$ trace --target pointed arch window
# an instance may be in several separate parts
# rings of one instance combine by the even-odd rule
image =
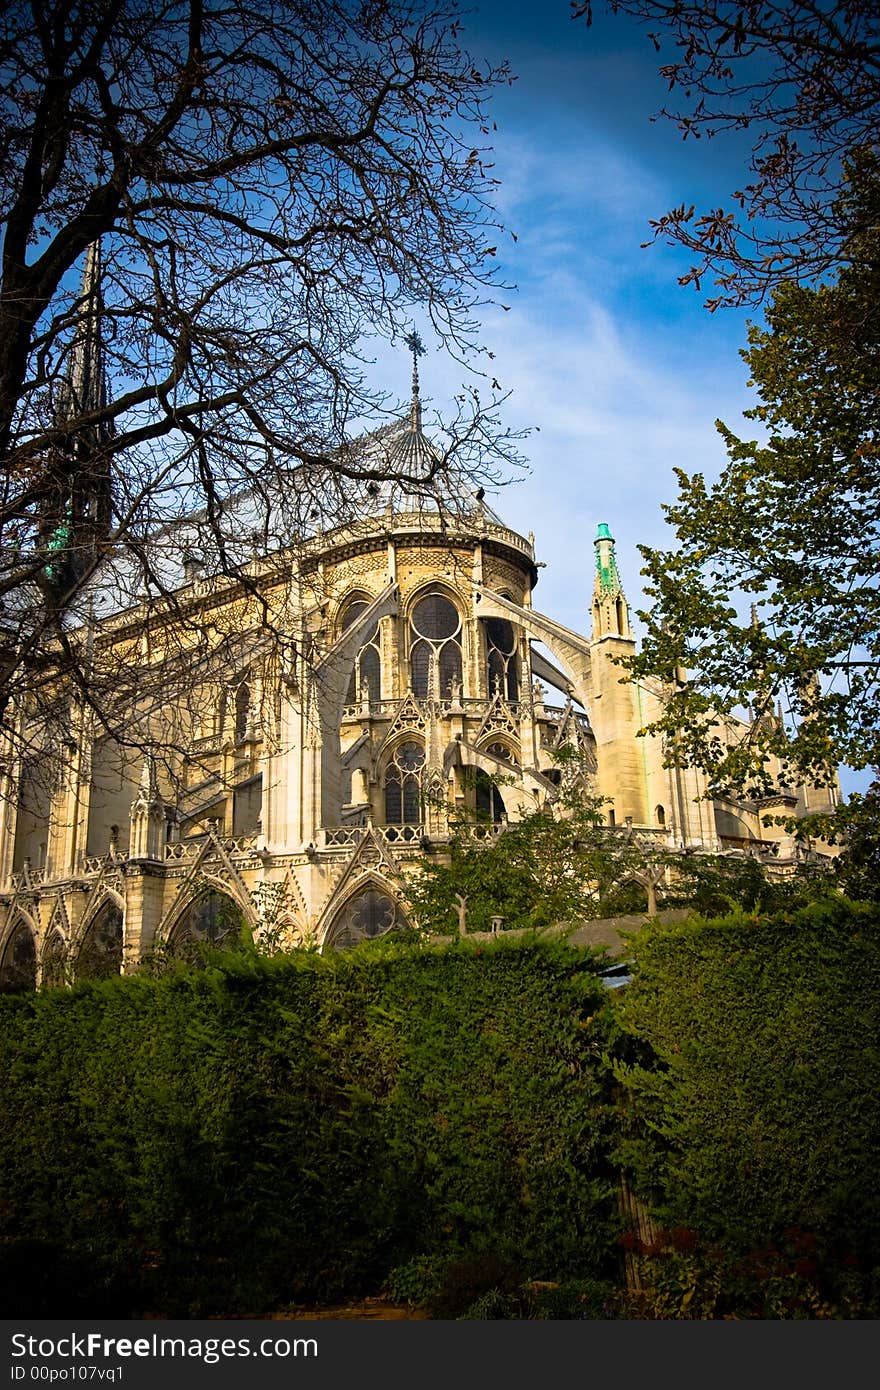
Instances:
[[[385,821],[388,826],[418,825],[422,818],[422,778],[426,752],[420,743],[411,740],[398,745],[386,767],[384,780],[385,798]]]
[[[14,929],[0,958],[0,992],[17,993],[35,990],[36,985],[36,951],[34,937],[27,924],[21,920]]]
[[[478,820],[498,824],[506,820],[507,815],[500,789],[493,777],[482,769],[477,769],[475,779],[475,804]],[[510,764],[511,768],[518,767],[517,758],[506,744],[496,741],[486,746],[485,752]]]
[[[350,705],[364,701],[377,702],[381,700],[381,663],[379,623],[361,648],[355,660],[346,697],[346,703]],[[343,611],[340,627],[344,633],[369,605],[368,599],[359,598],[351,601]]]
[[[360,941],[372,939],[386,934],[395,927],[404,927],[410,925],[392,897],[376,885],[371,885],[349,899],[342,908],[332,924],[325,941],[325,949],[341,949],[355,945]]]
[[[123,917],[121,909],[114,903],[108,902],[94,918],[85,935],[76,959],[75,972],[76,980],[108,978],[119,974],[121,969],[123,944]]]
[[[506,619],[494,617],[484,620],[487,658],[487,684],[490,697],[499,694],[507,701],[517,701],[519,697],[519,676],[516,633],[512,624]]]
[[[251,690],[248,682],[244,679],[235,690],[235,711],[234,738],[236,743],[241,743],[245,738],[247,733],[251,708]]]
[[[462,684],[462,628],[461,617],[455,605],[441,592],[432,592],[421,598],[413,608],[410,623],[410,666],[412,690],[417,699],[427,699],[432,693],[432,674],[436,680],[437,695],[441,698],[450,698]]]
[[[197,897],[186,910],[176,924],[169,939],[169,945],[173,954],[186,958],[198,958],[200,947],[221,948],[234,945],[240,938],[244,920],[241,909],[229,896],[214,889],[209,889]]]
[[[213,733],[218,740],[222,740],[224,733],[224,729],[227,713],[228,696],[225,688],[219,691],[214,717]]]

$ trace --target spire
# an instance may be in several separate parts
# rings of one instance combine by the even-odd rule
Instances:
[[[69,368],[59,404],[60,421],[66,424],[82,415],[106,407],[107,397],[104,370],[102,336],[103,302],[101,290],[101,263],[100,242],[92,242],[87,251],[80,292],[76,331],[69,361]],[[96,431],[97,443],[107,438],[109,431],[105,425]]]
[[[154,758],[147,754],[144,761],[138,792],[131,805],[129,852],[130,859],[160,860],[164,858],[166,833],[166,813],[159,789]]]
[[[55,419],[61,436],[51,467],[53,485],[42,510],[40,527],[49,560],[43,572],[51,586],[62,591],[80,578],[94,561],[99,543],[109,534],[112,502],[110,464],[113,432],[112,424],[104,420],[85,428],[76,428],[83,416],[103,410],[107,403],[102,340],[103,301],[101,291],[100,242],[93,242],[87,250],[67,373],[61,382],[56,400]]]
[[[412,354],[412,393],[409,420],[409,428],[399,434],[395,432],[395,441],[389,453],[389,462],[394,469],[413,477],[418,477],[428,472],[437,462],[437,451],[422,432],[422,409],[419,384],[418,357],[425,354],[425,349],[418,333],[414,330],[404,339]]]
[[[628,609],[617,565],[614,539],[607,523],[598,524],[595,543],[596,557],[593,609],[593,640],[607,636],[631,638],[628,616]]]
[[[410,419],[413,433],[420,433],[422,425],[421,405],[419,389],[418,357],[425,354],[425,349],[418,332],[414,329],[405,340],[412,354],[412,393]]]

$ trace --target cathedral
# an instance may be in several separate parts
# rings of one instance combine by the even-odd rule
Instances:
[[[65,711],[66,737],[40,743],[40,732],[4,766],[5,794],[0,801],[0,988],[21,989],[134,971],[157,953],[184,954],[198,941],[220,945],[245,924],[273,945],[338,949],[408,922],[407,886],[426,858],[442,856],[453,825],[470,818],[487,837],[559,796],[561,746],[576,749],[584,793],[601,798],[609,835],[625,835],[675,851],[753,853],[784,869],[795,862],[797,846],[782,828],[765,825],[767,815],[825,809],[836,792],[783,786],[762,803],[710,798],[699,770],[667,768],[659,739],[639,733],[658,716],[665,696],[662,683],[626,681],[620,661],[636,649],[610,525],[597,524],[587,633],[571,631],[540,610],[535,538],[513,532],[477,492],[463,486],[447,506],[398,496],[374,484],[356,518],[261,551],[245,498],[235,524],[251,539],[236,571],[217,574],[198,520],[181,522],[165,545],[162,599],[139,597],[112,558],[91,585],[93,670],[130,693],[131,738],[109,732],[84,699],[73,697]],[[437,448],[423,428],[416,350],[410,410],[366,441],[379,460],[430,465]],[[74,356],[69,389],[73,393],[103,390],[95,344],[82,343]],[[100,479],[90,490],[106,511],[107,491]],[[732,740],[748,736],[745,722],[728,729]]]

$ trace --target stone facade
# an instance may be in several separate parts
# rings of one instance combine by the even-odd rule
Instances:
[[[610,833],[636,833],[677,849],[773,851],[779,863],[794,852],[781,832],[768,832],[755,804],[706,801],[702,775],[665,767],[660,742],[637,734],[660,710],[662,688],[623,681],[618,658],[635,649],[608,526],[599,526],[591,636],[571,632],[532,606],[537,573],[532,545],[477,503],[455,516],[395,511],[325,535],[270,563],[251,565],[249,595],[227,580],[193,579],[178,593],[178,625],[193,606],[220,614],[243,638],[239,665],[175,693],[190,746],[176,734],[167,758],[139,759],[96,738],[84,710],[72,709],[70,737],[50,793],[22,768],[2,805],[3,913],[0,959],[7,980],[30,971],[36,979],[75,978],[116,966],[130,970],[157,948],[179,949],[192,937],[219,938],[237,916],[286,944],[342,945],[386,930],[406,917],[406,881],[426,855],[441,854],[451,819],[467,810],[484,812],[487,835],[558,794],[554,748],[571,742],[581,750],[591,792],[605,798]],[[111,621],[102,641],[114,652],[127,640],[126,615]],[[780,790],[779,807],[797,810],[805,796]],[[266,612],[286,642],[267,641]]]
[[[553,752],[564,744],[579,749],[584,793],[603,798],[610,834],[634,834],[672,849],[763,853],[782,867],[795,859],[793,842],[762,824],[762,811],[807,809],[808,790],[781,788],[772,805],[708,800],[700,771],[667,768],[659,740],[638,734],[663,708],[662,686],[627,681],[619,661],[635,648],[609,526],[598,526],[590,636],[568,630],[532,605],[538,575],[533,542],[506,527],[475,493],[412,509],[376,486],[358,521],[299,540],[252,551],[232,576],[217,574],[186,522],[169,542],[178,568],[162,599],[139,603],[118,598],[131,592],[110,563],[98,578],[95,602],[111,600],[91,638],[94,677],[131,691],[130,737],[110,737],[86,701],[72,698],[66,707],[63,737],[25,728],[19,741],[29,755],[5,758],[0,803],[0,982],[8,988],[136,969],[153,952],[185,950],[191,940],[221,941],[242,921],[274,942],[333,948],[383,933],[407,918],[407,881],[427,856],[442,854],[453,821],[478,812],[485,835],[557,798],[561,773]],[[410,416],[382,434],[382,447],[411,470],[437,457],[423,430],[416,372]],[[835,794],[813,790],[812,811]],[[744,724],[730,727],[731,739],[748,735]]]

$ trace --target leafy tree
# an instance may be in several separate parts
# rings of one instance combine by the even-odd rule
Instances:
[[[846,194],[837,202],[835,215],[850,228],[845,263],[832,282],[817,289],[786,283],[775,292],[765,327],[752,326],[744,355],[761,402],[748,414],[768,431],[766,442],[741,440],[719,422],[730,460],[716,484],[678,470],[679,499],[665,510],[677,536],[674,551],[643,550],[654,606],[647,615],[647,642],[633,666],[638,675],[658,674],[670,682],[669,702],[657,727],[673,742],[676,756],[708,768],[715,785],[763,791],[772,779],[772,757],[781,759],[784,778],[828,781],[840,761],[858,769],[880,764],[880,475],[878,471],[880,332],[876,308],[880,282],[880,175],[875,157],[862,154],[851,163]],[[747,705],[756,717],[748,740],[730,742],[727,716]],[[754,622],[743,611],[749,598],[757,600]]]
[[[835,205],[841,191],[845,158],[856,150],[875,146],[880,112],[880,21],[876,5],[859,0],[831,0],[823,5],[787,0],[608,0],[609,10],[641,20],[663,62],[658,71],[685,105],[660,113],[674,121],[685,138],[711,137],[726,131],[745,132],[752,141],[748,179],[732,195],[731,205],[695,215],[694,205],[681,204],[652,223],[654,237],[682,246],[697,258],[680,282],[698,288],[711,273],[718,291],[708,301],[709,307],[758,301],[783,281],[825,274],[847,258],[851,227],[840,222]],[[572,0],[573,16],[592,19],[592,0]]]
[[[770,912],[805,904],[835,893],[837,881],[823,864],[801,864],[793,876],[782,879],[770,876],[763,862],[750,856],[741,858],[687,853],[667,856],[672,872],[670,881],[663,894],[664,906],[672,908],[686,907],[705,917],[720,916],[740,908],[754,912]]]
[[[418,472],[380,446],[357,446],[366,424],[388,421],[387,401],[369,386],[365,372],[370,339],[403,337],[415,306],[457,357],[476,348],[474,311],[494,285],[493,181],[484,162],[484,100],[505,72],[480,67],[461,49],[454,5],[423,9],[407,0],[190,0],[164,7],[133,0],[55,0],[37,5],[11,0],[0,28],[0,215],[5,221],[0,292],[0,590],[5,616],[0,635],[0,710],[69,672],[108,723],[138,695],[124,667],[109,674],[102,697],[90,659],[87,592],[94,574],[112,556],[114,606],[172,601],[166,561],[181,543],[168,523],[196,513],[213,572],[240,576],[246,561],[353,516],[380,480],[402,493],[448,494],[455,479],[485,472],[508,450],[491,420],[491,405],[466,397],[433,463]],[[246,514],[231,504],[244,491],[254,502]],[[84,257],[91,273],[79,291]]]
[[[877,902],[880,898],[880,782],[875,780],[864,795],[855,792],[838,812],[838,829],[842,846],[841,852],[834,864],[835,877],[844,892],[852,899]]]
[[[427,863],[408,891],[414,917],[421,928],[447,934],[456,931],[461,900],[465,900],[467,930],[488,931],[495,915],[504,918],[504,928],[541,928],[557,922],[600,917],[633,908],[633,889],[621,883],[645,864],[645,851],[621,832],[608,832],[601,811],[601,799],[571,794],[563,798],[561,814],[549,806],[532,812],[491,838],[481,838],[470,821],[459,826],[449,843],[447,863]]]

